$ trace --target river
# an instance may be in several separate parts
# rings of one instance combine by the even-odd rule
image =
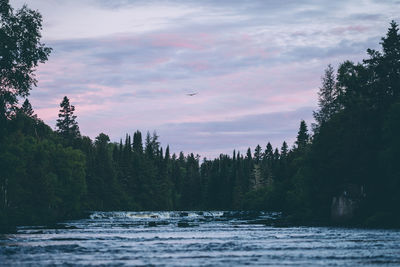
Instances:
[[[355,229],[322,227],[275,227],[263,225],[267,221],[280,215],[276,213],[241,214],[218,212],[93,212],[88,219],[69,221],[55,227],[19,227],[17,233],[0,236],[0,265],[13,266],[62,265],[105,265],[109,266],[134,265],[191,266],[227,266],[260,265],[286,266],[290,265],[317,266],[336,265],[340,266],[373,265],[386,265],[396,266],[400,265],[400,230]]]

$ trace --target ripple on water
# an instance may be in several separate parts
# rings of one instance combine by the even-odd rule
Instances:
[[[9,265],[52,265],[56,264],[75,265],[153,265],[158,264],[179,266],[208,265],[341,265],[347,266],[364,265],[376,265],[380,264],[397,266],[400,262],[400,231],[312,227],[298,227],[276,228],[263,225],[269,221],[278,217],[280,213],[213,212],[215,211],[193,212],[181,212],[93,212],[88,219],[65,222],[62,227],[20,227],[17,234],[3,236],[0,242],[0,264]],[[193,227],[179,227],[179,223],[185,223]]]

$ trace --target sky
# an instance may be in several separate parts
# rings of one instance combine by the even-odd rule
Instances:
[[[380,38],[385,35],[391,19],[400,22],[400,1],[368,0],[325,1],[317,0],[298,1],[294,0],[224,1],[154,0],[10,0],[11,6],[19,9],[25,2],[30,8],[39,10],[43,17],[42,41],[53,49],[48,61],[37,68],[38,86],[32,90],[29,98],[37,115],[54,129],[61,99],[66,95],[75,107],[81,133],[94,139],[101,132],[109,135],[111,140],[117,142],[138,129],[143,133],[156,131],[163,146],[169,145],[172,152],[194,153],[209,158],[217,157],[221,153],[231,154],[235,148],[244,154],[249,146],[253,149],[258,144],[265,148],[267,142],[279,148],[285,139],[291,146],[296,137],[301,119],[310,125],[313,121],[312,111],[317,109],[318,93],[325,67],[330,64],[336,68],[345,60],[358,62],[367,57],[366,48],[379,49]],[[198,93],[192,97],[188,93]]]

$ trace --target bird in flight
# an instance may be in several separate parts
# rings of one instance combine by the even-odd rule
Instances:
[[[194,96],[198,94],[197,92],[193,93],[189,93],[186,95],[190,96]]]

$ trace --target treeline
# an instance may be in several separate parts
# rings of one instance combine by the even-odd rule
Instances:
[[[87,210],[114,210],[119,209],[134,210],[158,210],[229,209],[262,209],[275,208],[279,202],[283,206],[277,198],[275,202],[260,200],[263,196],[264,189],[278,188],[281,181],[285,181],[291,175],[292,161],[300,155],[309,141],[309,136],[306,124],[302,120],[295,147],[290,150],[285,141],[280,150],[274,149],[269,142],[264,149],[258,144],[253,155],[249,147],[245,155],[235,151],[231,156],[221,154],[218,159],[209,160],[205,159],[201,160],[199,155],[189,154],[171,154],[169,146],[164,148],[160,145],[157,134],[147,132],[144,138],[140,131],[136,131],[133,135],[128,135],[118,143],[111,143],[109,136],[103,133],[99,134],[93,142],[89,137],[81,136],[74,112],[75,107],[71,105],[68,98],[64,97],[57,122],[57,130],[54,134],[65,147],[72,147],[85,155],[86,191],[84,205]]]
[[[286,142],[283,144],[281,154],[276,148],[275,152],[269,142],[264,152],[259,145],[254,158],[249,148],[245,156],[234,151],[232,156],[222,155],[217,159],[201,161],[200,156],[192,154],[171,154],[168,146],[164,149],[159,145],[157,133],[148,133],[142,142],[142,132],[138,131],[131,136],[127,134],[125,140],[118,144],[109,142],[109,137],[103,133],[96,137],[94,143],[87,137],[75,139],[75,148],[84,152],[86,160],[87,208],[93,210],[114,210],[118,209],[153,210],[187,210],[210,209],[228,210],[237,209],[262,209],[273,208],[276,203],[272,203],[254,198],[254,194],[267,188],[271,190],[273,185],[289,174],[289,167],[294,151],[299,152],[298,147],[289,152]]]
[[[202,159],[197,155],[171,154],[169,147],[161,147],[156,133],[143,135],[138,131],[113,144],[107,135],[101,132],[94,140],[81,135],[74,113],[75,108],[66,97],[62,100],[55,132],[34,115],[27,97],[32,86],[36,84],[34,69],[40,62],[46,62],[51,50],[40,42],[41,19],[40,14],[25,7],[15,13],[6,0],[2,0],[0,7],[1,20],[0,35],[0,63],[0,229],[5,232],[15,225],[51,223],[81,215],[83,211],[96,210],[186,210],[205,209],[228,210],[260,210],[283,211],[293,223],[329,223],[335,200],[340,198],[351,209],[352,217],[345,223],[370,226],[400,226],[400,138],[400,37],[397,24],[392,22],[386,36],[381,39],[382,51],[368,50],[368,58],[357,64],[347,61],[341,64],[336,71],[330,66],[325,70],[319,94],[319,108],[314,113],[315,121],[310,132],[305,122],[301,121],[295,144],[291,147],[285,142],[277,149],[269,143],[247,150],[244,154],[235,151],[230,155],[221,155],[215,159]],[[20,98],[25,98],[23,105],[17,105]]]
[[[343,192],[347,194],[352,191],[350,185],[361,189],[361,200],[355,212],[354,222],[370,226],[400,226],[400,158],[399,153],[400,145],[400,38],[398,26],[393,20],[387,33],[381,40],[382,51],[367,49],[368,58],[357,64],[347,61],[341,64],[335,74],[332,68],[327,69],[319,96],[320,109],[314,114],[317,122],[314,133],[312,142],[309,146],[308,152],[296,176],[297,183],[305,188],[301,203],[311,211],[314,217],[328,217],[333,197]]]
[[[83,201],[86,191],[85,155],[80,151],[64,145],[63,140],[38,118],[28,115],[24,109],[18,109],[11,119],[1,119],[2,132],[0,140],[0,230],[6,231],[16,225],[27,224],[50,223],[79,215],[84,207]],[[24,102],[29,105],[29,101]]]
[[[171,154],[168,146],[164,149],[160,144],[156,133],[147,133],[145,138],[139,130],[119,143],[111,143],[107,134],[101,133],[92,141],[89,137],[81,136],[74,112],[75,108],[64,96],[57,121],[57,130],[53,131],[35,115],[27,98],[21,108],[16,108],[15,115],[3,122],[6,126],[1,141],[0,167],[2,171],[0,198],[2,202],[0,211],[4,222],[16,224],[31,224],[55,222],[62,219],[79,216],[82,211],[97,210],[199,210],[203,209],[224,210],[258,210],[285,209],[287,204],[281,201],[282,196],[290,186],[290,178],[293,173],[295,160],[302,154],[309,140],[306,123],[302,120],[295,147],[290,150],[285,141],[280,150],[274,149],[269,142],[264,149],[257,145],[253,155],[250,148],[245,155],[234,151],[231,156],[221,154],[217,159],[201,161],[200,156],[192,154]]]
[[[393,20],[387,33],[381,40],[382,51],[367,49],[368,58],[357,64],[349,61],[340,64],[336,72],[331,65],[325,71],[319,93],[319,107],[314,113],[315,122],[310,133],[305,122],[301,121],[295,144],[291,148],[284,142],[279,150],[268,144],[262,147],[258,145],[253,151],[249,148],[245,154],[234,151],[232,155],[220,155],[218,159],[200,161],[200,157],[193,155],[170,155],[168,146],[163,153],[155,135],[148,134],[142,146],[141,132],[136,132],[131,139],[129,135],[118,145],[108,143],[108,137],[104,135],[97,137],[91,152],[85,151],[88,162],[97,162],[91,158],[102,150],[105,156],[96,158],[105,160],[97,166],[108,167],[95,175],[97,168],[87,167],[88,174],[101,180],[95,183],[113,184],[114,195],[121,197],[99,207],[112,209],[125,207],[117,203],[132,203],[131,207],[142,209],[224,209],[279,210],[291,215],[292,219],[298,223],[329,222],[333,211],[333,199],[342,196],[346,209],[355,209],[345,223],[372,226],[400,226],[400,140],[400,38],[398,26]],[[100,204],[99,190],[90,191],[93,187],[88,177],[88,194]]]

